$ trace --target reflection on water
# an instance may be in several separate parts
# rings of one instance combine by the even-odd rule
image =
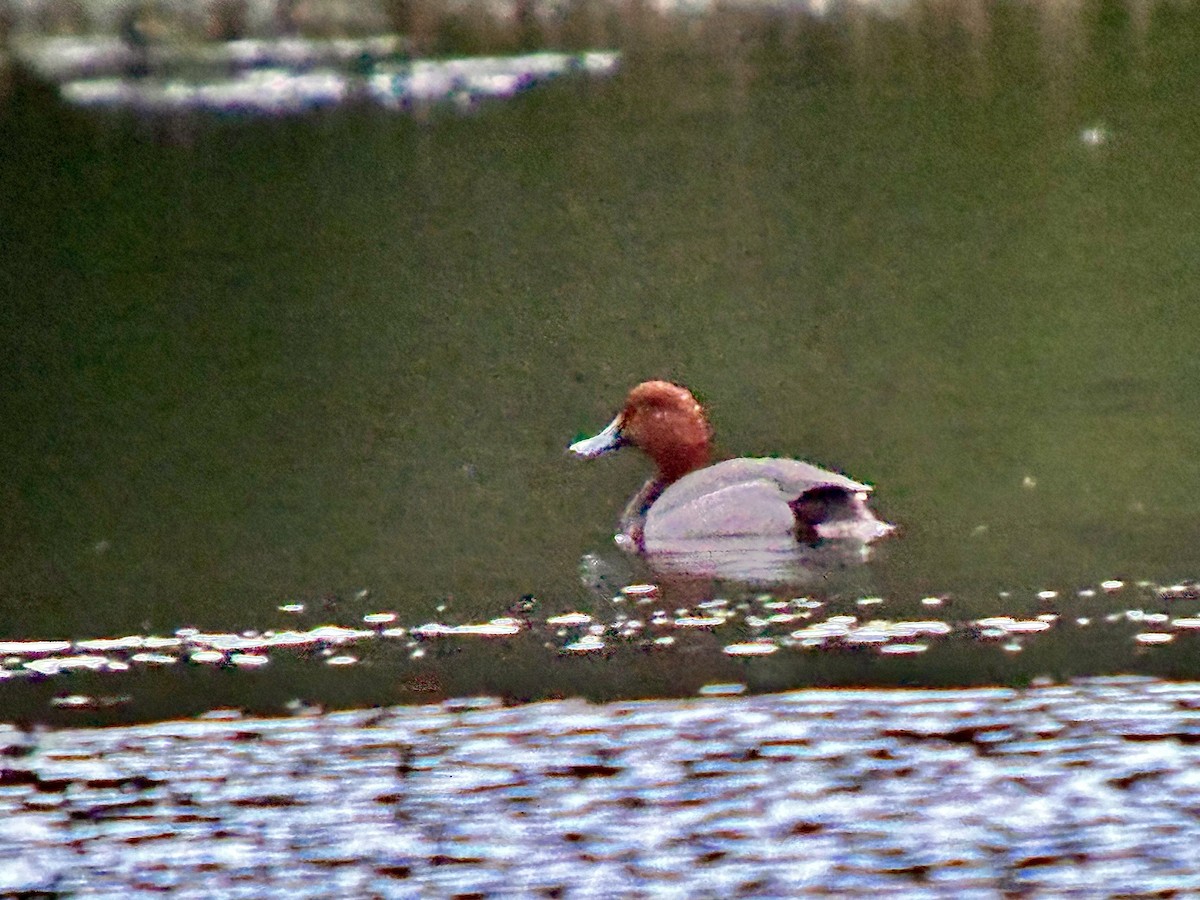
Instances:
[[[676,541],[671,547],[646,554],[646,564],[661,577],[722,579],[768,589],[792,588],[803,590],[816,585],[826,587],[834,583],[851,583],[866,576],[861,571],[866,562],[869,548],[857,541],[842,543],[831,541],[816,547],[798,545],[794,539],[783,541],[770,537],[725,537],[715,546],[712,540],[694,542],[702,549],[689,549],[687,541]]]
[[[308,39],[297,37],[270,39],[245,39],[204,42],[157,43],[135,42],[127,36],[95,34],[52,36],[30,35],[13,39],[13,55],[40,77],[55,83],[70,83],[126,75],[139,66],[148,71],[170,72],[179,70],[210,73],[269,68],[310,69],[314,67],[349,66],[355,63],[374,63],[391,58],[405,50],[405,43],[400,36],[390,34],[358,39]]]
[[[607,75],[616,70],[619,56],[610,52],[593,52],[579,55],[541,53],[518,57],[445,60],[417,60],[398,65],[377,65],[367,75],[350,75],[333,70],[257,68],[232,78],[191,81],[155,79],[101,78],[65,82],[61,88],[64,99],[80,105],[129,109],[140,112],[209,111],[268,114],[298,113],[347,103],[370,101],[389,109],[420,109],[436,103],[449,103],[463,111],[486,99],[509,98],[546,80],[564,74]]]
[[[168,891],[186,896],[609,896],[660,893],[684,896],[903,896],[907,897],[1096,896],[1172,896],[1200,892],[1194,844],[1200,758],[1200,686],[1141,679],[1097,679],[1059,686],[941,691],[804,691],[770,696],[606,704],[555,702],[508,708],[485,696],[425,706],[263,720],[230,713],[132,728],[21,732],[0,726],[0,891],[143,896]]]
[[[1167,673],[1189,665],[1200,637],[1200,586],[1128,586],[1115,580],[1067,595],[1049,589],[1029,598],[1004,597],[1006,613],[973,618],[956,609],[953,597],[925,597],[916,606],[873,595],[835,604],[807,596],[745,594],[684,602],[684,595],[670,584],[630,584],[593,610],[535,616],[532,598],[514,606],[514,614],[480,622],[433,621],[404,625],[394,611],[366,613],[357,626],[301,623],[312,618],[301,604],[282,605],[279,611],[298,625],[233,633],[181,628],[168,635],[126,635],[84,639],[0,640],[0,680],[8,689],[8,709],[31,721],[69,721],[73,711],[97,722],[132,721],[204,706],[211,698],[171,699],[174,688],[206,670],[227,675],[224,687],[246,708],[278,713],[295,703],[321,703],[328,693],[320,684],[319,670],[358,668],[377,703],[445,696],[472,684],[487,683],[508,701],[580,693],[575,659],[592,667],[583,694],[596,701],[642,695],[647,685],[627,677],[627,668],[644,666],[670,677],[655,690],[678,695],[774,690],[806,684],[815,676],[824,684],[909,683],[915,673],[953,670],[970,653],[970,666],[951,678],[970,683],[1017,683],[1050,676],[1060,678],[1142,668]],[[276,685],[287,691],[285,703],[274,689],[257,696],[265,673],[275,670]],[[1086,645],[1094,652],[1080,655],[1071,648]],[[307,669],[308,681],[289,680]],[[505,668],[503,688],[494,678]]]
[[[387,645],[395,659],[448,642],[467,664],[437,669],[437,681],[493,677],[469,642],[541,647],[531,629],[496,639],[458,633],[409,650],[354,619],[386,607],[409,629],[446,601],[459,628],[506,618],[515,597],[542,597],[545,616],[582,610],[608,625],[575,572],[582,555],[604,551],[628,488],[647,474],[634,459],[583,474],[562,457],[560,436],[604,418],[614,395],[647,376],[681,379],[701,393],[730,455],[780,452],[871,477],[878,510],[903,530],[869,565],[870,590],[815,585],[805,596],[867,622],[925,622],[921,598],[952,598],[936,617],[949,625],[1059,613],[1047,630],[998,635],[986,652],[1031,667],[1070,671],[1070,660],[1194,676],[1186,628],[1101,619],[1130,609],[1185,620],[1196,613],[1133,600],[1120,610],[1024,608],[1047,585],[1076,605],[1078,588],[1111,579],[1165,584],[1197,576],[1200,409],[1194,230],[1200,138],[1181,112],[1195,97],[1200,11],[1187,5],[1093,1],[1065,4],[830,4],[820,12],[728,5],[681,17],[656,6],[571,4],[558,19],[535,14],[532,47],[473,22],[411,23],[414,59],[613,49],[623,55],[613,79],[559,79],[474,117],[410,118],[367,107],[281,121],[211,117],[190,129],[71,107],[18,72],[0,114],[0,195],[4,196],[0,379],[0,460],[0,612],[11,640],[174,634],[181,622],[208,634],[294,630],[272,618],[278,606],[373,588],[371,608],[352,600],[293,629],[302,635],[330,621],[372,633],[310,668],[372,696],[366,647]],[[740,683],[738,665],[756,666],[749,688],[893,678],[864,664],[908,666],[908,680],[959,684],[1004,676],[934,635],[894,636],[879,646],[929,645],[925,652],[809,652],[784,642],[816,621],[759,633],[743,618],[708,631],[715,683]],[[128,663],[131,671],[7,677],[41,710],[57,679],[136,679],[145,653],[181,660],[160,668],[197,680],[240,653],[239,684],[281,668],[280,650],[198,646],[77,653]],[[653,664],[624,666],[628,692],[693,692],[670,649]],[[584,632],[547,639],[562,670],[596,664],[619,640]],[[712,617],[698,604],[723,598],[717,588],[662,608],[669,620]],[[546,648],[498,667],[537,690]],[[655,634],[647,651],[701,639],[682,627]],[[66,695],[127,693],[89,684]],[[887,614],[855,603],[885,597]],[[563,691],[592,683],[572,673]]]
[[[72,104],[155,113],[202,111],[265,115],[294,114],[351,103],[374,103],[388,109],[418,110],[446,102],[464,111],[489,98],[509,98],[540,83],[565,74],[604,76],[615,73],[620,55],[612,52],[561,53],[541,52],[516,56],[445,59],[412,59],[406,41],[396,34],[359,39],[246,39],[217,42],[150,45],[101,34],[91,37],[26,37],[15,42],[14,56],[40,77],[59,84],[62,97]]]

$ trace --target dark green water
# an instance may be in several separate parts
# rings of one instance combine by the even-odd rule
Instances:
[[[948,592],[975,615],[995,612],[997,590],[1070,589],[1114,577],[1167,583],[1198,575],[1200,452],[1196,209],[1200,208],[1200,133],[1196,120],[1198,9],[1088,1],[1075,14],[1010,4],[825,19],[723,14],[690,25],[635,20],[607,35],[627,53],[621,74],[606,83],[561,82],[465,117],[441,113],[422,119],[351,109],[280,122],[208,118],[148,121],[72,110],[20,78],[0,109],[0,505],[0,634],[77,637],[134,630],[267,627],[278,604],[339,595],[342,613],[392,609],[417,622],[443,602],[461,620],[498,615],[527,593],[552,612],[589,602],[577,572],[582,553],[610,553],[613,522],[648,470],[636,457],[583,465],[563,455],[568,440],[605,423],[631,385],[650,376],[685,381],[708,403],[724,452],[802,456],[877,484],[876,507],[904,529],[872,566],[874,588],[894,599]]]

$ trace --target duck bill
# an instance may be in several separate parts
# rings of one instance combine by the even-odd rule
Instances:
[[[610,453],[624,446],[626,441],[621,431],[621,417],[617,416],[604,430],[594,436],[577,441],[569,446],[568,450],[571,454],[584,459],[589,459]]]

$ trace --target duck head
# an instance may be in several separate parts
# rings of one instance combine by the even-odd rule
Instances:
[[[570,444],[569,451],[579,457],[588,459],[609,453],[628,445],[636,446],[653,459],[659,469],[658,482],[664,486],[695,470],[709,465],[711,429],[702,407],[688,389],[670,382],[654,380],[641,383],[631,390],[621,411],[606,428],[594,436]]]

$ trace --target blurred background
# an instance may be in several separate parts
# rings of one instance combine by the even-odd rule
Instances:
[[[635,453],[586,465],[565,457],[566,443],[607,423],[631,385],[654,376],[683,381],[708,405],[722,453],[798,456],[876,484],[875,508],[902,528],[868,568],[869,590],[904,606],[931,594],[953,598],[957,618],[992,615],[1047,589],[1070,594],[1109,579],[1163,586],[1197,575],[1200,413],[1196,239],[1200,7],[1166,0],[791,2],[270,2],[148,3],[15,0],[0,4],[0,637],[15,639],[274,627],[292,602],[337,621],[388,608],[405,621],[490,619],[533,597],[546,615],[596,604],[580,559],[625,566],[610,540],[618,513],[650,469]],[[914,664],[907,681],[977,679],[968,654],[934,676]],[[808,683],[811,672],[782,669],[771,685]],[[1080,643],[1055,651],[1097,659]]]

